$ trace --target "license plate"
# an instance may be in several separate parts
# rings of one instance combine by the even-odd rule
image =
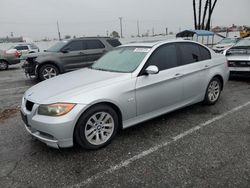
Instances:
[[[21,116],[24,123],[28,126],[28,122],[26,114],[25,116],[21,111]]]

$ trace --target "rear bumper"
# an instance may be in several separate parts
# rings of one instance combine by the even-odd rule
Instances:
[[[235,76],[238,77],[236,76],[241,77],[250,77],[250,71],[230,71],[230,76]]]
[[[12,60],[8,60],[8,64],[11,65],[19,64],[21,62],[20,59],[14,59]]]

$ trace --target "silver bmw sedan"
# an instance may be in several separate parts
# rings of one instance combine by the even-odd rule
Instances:
[[[22,99],[21,114],[26,130],[37,139],[45,143],[49,146],[57,148],[62,147],[70,147],[76,144],[88,149],[97,149],[105,146],[110,143],[119,129],[124,129],[139,123],[186,106],[203,101],[205,103],[211,105],[216,103],[220,96],[222,90],[228,80],[229,72],[227,61],[223,55],[214,53],[213,51],[198,43],[184,40],[173,40],[150,43],[134,43],[121,46],[112,51],[107,53],[90,67],[62,75],[56,77],[42,82],[32,87],[26,91]]]

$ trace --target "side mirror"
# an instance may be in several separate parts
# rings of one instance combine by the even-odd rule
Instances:
[[[151,65],[147,67],[145,71],[147,74],[155,74],[159,73],[159,71],[158,67],[154,65]]]
[[[64,53],[69,53],[69,50],[67,49],[62,49],[61,52]]]

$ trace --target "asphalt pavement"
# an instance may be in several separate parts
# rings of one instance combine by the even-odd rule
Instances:
[[[157,118],[119,132],[111,144],[102,149],[94,151],[85,150],[76,147],[67,149],[53,149],[34,139],[26,132],[20,117],[17,111],[0,119],[0,187],[203,187],[250,187],[250,79],[237,78],[229,81],[225,87],[220,99],[216,105],[208,106],[201,104],[196,104]],[[8,109],[18,109],[22,95],[26,89],[35,84],[37,80],[26,78],[19,65],[9,70],[0,72],[0,112],[2,113]]]

